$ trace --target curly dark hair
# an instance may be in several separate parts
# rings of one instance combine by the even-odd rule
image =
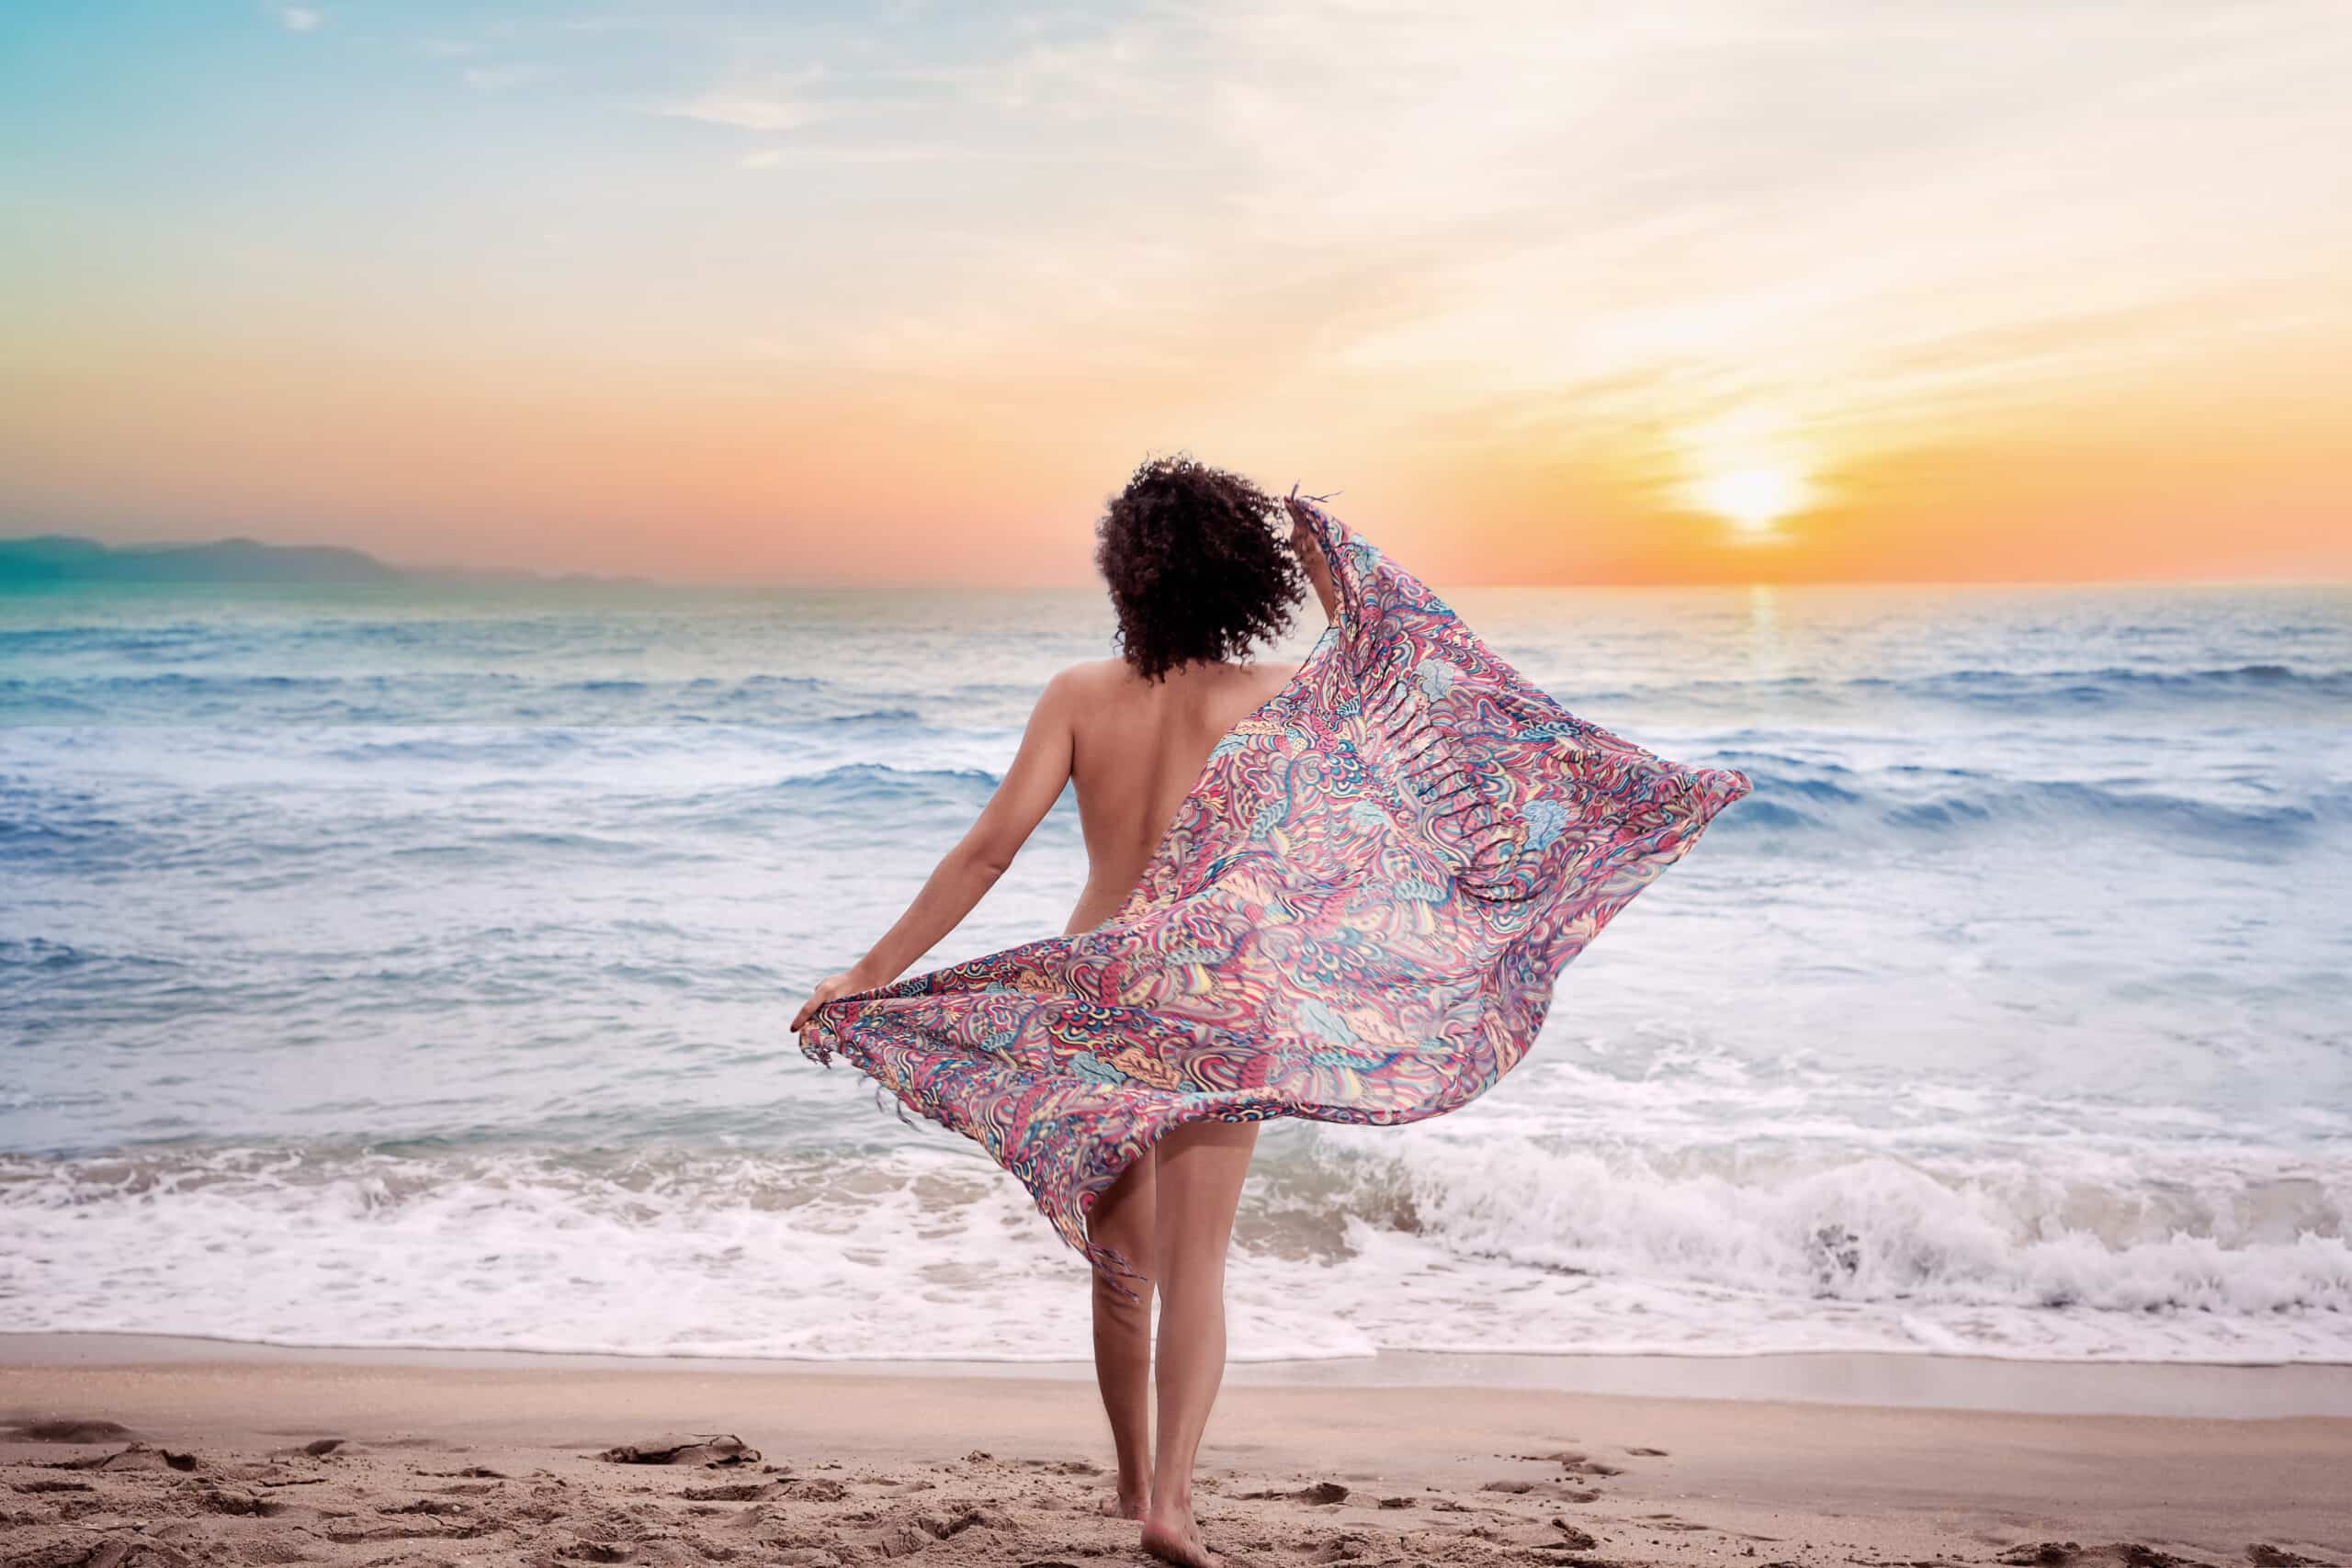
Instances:
[[[1295,556],[1272,521],[1281,510],[1276,502],[1246,478],[1181,455],[1145,461],[1107,507],[1098,525],[1096,561],[1114,600],[1121,652],[1143,677],[1156,682],[1183,663],[1240,658],[1258,643],[1282,635],[1305,594],[1306,581]]]

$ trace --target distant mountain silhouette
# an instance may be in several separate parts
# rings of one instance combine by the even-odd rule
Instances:
[[[50,535],[0,541],[0,587],[74,582],[237,583],[364,583],[399,581],[409,575],[357,549],[329,546],[277,546],[243,537],[205,544],[112,547],[81,536]]]

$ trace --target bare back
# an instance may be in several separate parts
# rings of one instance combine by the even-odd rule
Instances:
[[[1124,658],[1072,667],[1050,680],[1031,714],[1016,752],[978,819],[940,862],[899,919],[853,968],[821,982],[792,1021],[796,1032],[830,998],[891,982],[954,930],[1003,872],[1068,786],[1075,784],[1090,864],[1088,881],[1065,931],[1070,934],[1098,927],[1125,905],[1219,739],[1289,684],[1297,665],[1188,660],[1176,663],[1161,682],[1146,681]],[[1340,608],[1329,567],[1300,512],[1294,508],[1291,546],[1324,611],[1336,623]]]
[[[1076,688],[1070,712],[1071,771],[1090,864],[1089,878],[1066,931],[1091,930],[1115,913],[1134,889],[1183,800],[1197,782],[1215,745],[1238,722],[1283,690],[1299,667],[1292,664],[1193,663],[1178,667],[1159,682],[1144,680],[1123,660],[1109,660],[1074,669],[1067,676]]]

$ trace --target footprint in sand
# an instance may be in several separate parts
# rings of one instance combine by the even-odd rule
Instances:
[[[6,1436],[14,1441],[76,1444],[90,1444],[130,1441],[136,1436],[129,1427],[108,1420],[83,1418],[61,1418],[42,1420],[17,1425],[7,1429]]]
[[[841,1483],[825,1477],[785,1482],[782,1495],[789,1500],[807,1502],[838,1502],[848,1496],[847,1488]]]
[[[762,1501],[788,1495],[787,1483],[780,1482],[742,1482],[709,1486],[686,1486],[679,1495],[689,1501]]]
[[[1487,1483],[1481,1487],[1482,1491],[1515,1495],[1533,1496],[1559,1502],[1583,1504],[1596,1501],[1601,1495],[1598,1491],[1557,1482],[1535,1482],[1518,1479],[1504,1479]]]
[[[1668,1513],[1641,1515],[1639,1518],[1652,1528],[1674,1531],[1708,1531],[1712,1527],[1683,1520]]]
[[[200,1468],[200,1462],[193,1454],[170,1450],[134,1441],[127,1448],[109,1453],[84,1456],[50,1463],[46,1468],[93,1471],[169,1470],[190,1472]]]
[[[2003,1553],[1997,1561],[2022,1568],[2056,1568],[2086,1559],[2101,1559],[2122,1564],[2124,1568],[2202,1568],[2196,1564],[2140,1542],[2120,1542],[2086,1547],[2075,1541],[2044,1541],[2018,1545]],[[2289,1568],[2290,1554],[2281,1553],[2279,1560],[2256,1559],[2249,1547],[2248,1558],[2264,1568]],[[2309,1560],[2293,1559],[2297,1565]],[[2312,1568],[2325,1568],[2325,1564],[2313,1564]]]
[[[763,1455],[732,1434],[698,1433],[695,1434],[667,1434],[605,1449],[597,1457],[613,1463],[696,1465],[710,1468],[758,1463]]]
[[[388,1516],[418,1515],[440,1517],[469,1517],[473,1511],[469,1506],[462,1502],[435,1498],[423,1498],[402,1504],[380,1506],[378,1511]]]
[[[1312,1506],[1331,1506],[1343,1502],[1350,1495],[1350,1489],[1337,1483],[1326,1481],[1294,1490],[1267,1489],[1236,1494],[1236,1500],[1293,1501]]]
[[[1317,1562],[1338,1563],[1353,1562],[1366,1556],[1376,1549],[1373,1538],[1358,1533],[1349,1532],[1334,1536],[1323,1541],[1314,1549],[1309,1560]]]

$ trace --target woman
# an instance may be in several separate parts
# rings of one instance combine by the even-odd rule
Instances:
[[[1277,1114],[1372,1125],[1411,1122],[1466,1104],[1514,1065],[1537,1035],[1558,969],[1748,784],[1741,774],[1667,762],[1574,716],[1517,675],[1422,585],[1311,502],[1291,497],[1289,548],[1273,529],[1276,503],[1244,479],[1181,457],[1145,464],[1100,521],[1098,558],[1118,615],[1121,658],[1065,671],[1047,685],[997,794],[900,919],[857,965],[821,983],[791,1022],[813,1058],[845,1055],[915,1110],[978,1140],[1028,1187],[1059,1233],[1092,1260],[1095,1368],[1119,1458],[1114,1512],[1141,1520],[1144,1549],[1180,1564],[1214,1564],[1192,1517],[1191,1472],[1224,1364],[1223,1265],[1259,1120]],[[1090,856],[1090,879],[1064,934],[900,982],[894,978],[967,915],[1071,781]],[[1301,666],[1268,669],[1246,656],[1283,629],[1310,583],[1331,623]],[[1158,1445],[1150,1444],[1147,1382],[1159,1396]],[[1148,1310],[1161,1303],[1155,1364]]]
[[[1050,681],[1029,719],[1013,762],[973,828],[940,863],[904,915],[856,965],[819,984],[790,1026],[798,1032],[817,1009],[838,997],[882,987],[954,929],[1002,874],[1068,783],[1074,782],[1090,874],[1065,932],[1098,927],[1126,900],[1217,740],[1286,686],[1299,668],[1248,661],[1251,650],[1283,633],[1311,581],[1328,616],[1336,608],[1329,570],[1303,522],[1285,547],[1268,525],[1277,504],[1245,478],[1181,457],[1145,464],[1101,519],[1097,559],[1117,612],[1121,657],[1071,667]],[[1101,1269],[1092,1278],[1093,1345],[1098,1381],[1117,1451],[1117,1490],[1104,1510],[1142,1521],[1145,1548],[1177,1562],[1208,1562],[1191,1514],[1191,1472],[1225,1363],[1224,1261],[1258,1123],[1210,1121],[1179,1128],[1133,1163],[1091,1212],[1090,1239],[1147,1264],[1148,1281],[1131,1292]],[[1150,1295],[1159,1296],[1158,1452],[1149,1444]]]

